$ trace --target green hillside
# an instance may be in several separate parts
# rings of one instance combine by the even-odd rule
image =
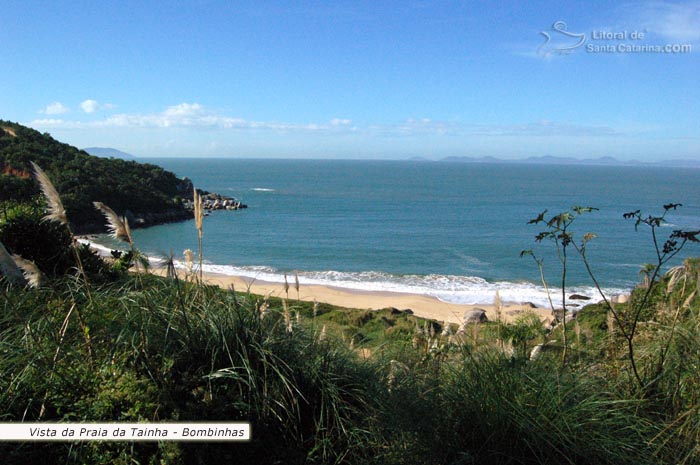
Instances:
[[[117,159],[108,159],[91,156],[86,152],[55,140],[48,134],[11,122],[0,120],[0,201],[27,201],[39,192],[31,176],[31,161],[37,163],[50,177],[61,195],[69,218],[77,231],[84,232],[100,231],[104,229],[103,217],[92,205],[92,201],[101,201],[110,206],[119,214],[132,213],[135,220],[140,217],[141,221],[134,221],[134,226],[145,225],[188,218],[192,216],[183,207],[180,198],[190,195],[192,187],[190,181],[177,178],[175,174],[155,165]]]

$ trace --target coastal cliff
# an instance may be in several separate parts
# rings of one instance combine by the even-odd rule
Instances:
[[[156,165],[127,160],[100,158],[67,144],[57,141],[47,133],[42,133],[16,123],[0,120],[0,202],[12,204],[31,202],[39,192],[32,176],[31,162],[37,163],[49,176],[63,199],[67,214],[75,231],[79,233],[93,233],[106,232],[104,219],[91,203],[98,201],[105,203],[120,215],[127,217],[134,228],[150,226],[163,223],[187,220],[193,218],[191,200],[194,188],[189,178],[180,179],[175,174]],[[234,198],[201,191],[205,203],[205,209],[238,209],[246,207]]]

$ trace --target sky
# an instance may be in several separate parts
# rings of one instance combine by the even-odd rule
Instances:
[[[568,2],[390,1],[121,1],[117,2],[0,0],[0,118],[24,124],[78,147],[111,147],[144,157],[232,157],[401,159],[415,157],[434,159],[450,156],[520,158],[545,155],[582,158],[610,156],[623,160],[700,159],[700,1]]]

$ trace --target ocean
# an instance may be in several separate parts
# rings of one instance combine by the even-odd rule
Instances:
[[[504,301],[548,304],[538,268],[531,257],[520,257],[520,251],[531,248],[542,261],[549,286],[558,294],[561,279],[556,250],[552,243],[537,244],[534,239],[543,226],[526,224],[546,208],[550,215],[581,205],[600,209],[580,217],[572,227],[577,240],[590,231],[598,236],[588,244],[588,254],[596,275],[609,295],[627,292],[638,282],[642,264],[656,261],[649,228],[635,229],[634,221],[623,220],[623,213],[639,209],[648,214],[661,214],[664,203],[683,203],[682,209],[669,213],[658,233],[664,238],[676,228],[700,228],[700,171],[671,168],[513,164],[484,164],[413,161],[220,159],[144,159],[193,180],[196,187],[237,198],[250,207],[239,211],[216,211],[204,219],[204,270],[277,282],[297,272],[301,284],[322,284],[354,289],[419,293],[454,303],[484,304],[493,302],[496,289]],[[136,246],[151,256],[173,255],[180,262],[185,249],[197,250],[197,235],[192,221],[133,231]],[[571,256],[567,285],[572,293],[598,297],[580,261]],[[700,255],[700,247],[691,243],[673,264],[689,256]]]

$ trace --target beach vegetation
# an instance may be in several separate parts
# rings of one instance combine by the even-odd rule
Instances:
[[[663,376],[657,384],[658,396],[638,396],[625,381],[626,368],[618,357],[609,357],[609,345],[622,343],[617,329],[610,340],[604,305],[579,311],[580,338],[571,337],[570,362],[564,371],[558,370],[560,352],[546,349],[534,361],[522,355],[541,339],[524,317],[517,325],[502,324],[503,340],[523,329],[534,330],[518,339],[529,345],[510,354],[500,349],[498,323],[481,324],[474,344],[472,328],[466,328],[463,344],[456,335],[457,325],[443,326],[394,309],[372,312],[304,302],[288,302],[287,311],[300,317],[289,333],[283,300],[269,297],[264,319],[258,310],[263,297],[206,286],[195,279],[162,278],[146,273],[119,275],[113,282],[93,283],[91,302],[81,281],[67,276],[33,291],[5,284],[0,323],[4,351],[0,355],[0,407],[3,421],[225,421],[245,420],[253,423],[253,441],[247,444],[143,443],[76,443],[0,444],[6,464],[38,460],[67,463],[143,462],[190,463],[428,463],[546,463],[609,464],[696,463],[697,409],[700,388],[694,374],[698,366],[697,321],[696,290],[698,268],[690,261],[686,270],[679,271],[667,299],[681,305]],[[649,350],[657,350],[677,313],[666,315],[663,329],[649,334]],[[91,353],[78,320],[68,318],[74,305],[80,307],[90,334]],[[431,341],[416,349],[410,344],[417,327]],[[344,331],[364,336],[352,346]],[[654,285],[669,288],[668,280]]]
[[[650,234],[651,245],[656,259],[654,263],[645,264],[640,271],[641,283],[633,292],[626,305],[618,307],[605,294],[591,266],[587,253],[588,244],[597,237],[595,233],[588,232],[577,237],[571,226],[580,216],[598,209],[589,207],[574,207],[570,210],[547,218],[547,209],[530,221],[529,224],[543,224],[546,228],[535,236],[536,241],[550,240],[554,243],[557,256],[561,263],[561,307],[557,317],[562,326],[561,333],[564,342],[563,361],[565,365],[568,347],[566,283],[568,257],[567,250],[572,249],[580,258],[593,284],[599,293],[602,303],[625,342],[627,358],[636,388],[646,395],[655,395],[657,380],[662,373],[666,356],[674,338],[680,307],[676,311],[670,332],[656,331],[665,334],[668,339],[663,348],[656,352],[643,349],[638,354],[637,339],[644,338],[647,343],[650,335],[646,329],[647,323],[668,312],[666,296],[674,289],[678,275],[684,275],[693,262],[687,262],[666,277],[662,271],[687,244],[700,242],[700,230],[689,230],[675,229],[665,238],[659,236],[668,213],[683,206],[677,203],[670,203],[663,206],[661,214],[644,214],[639,210],[625,213],[622,218],[634,221],[634,228],[645,227]],[[542,262],[529,249],[520,255],[532,255],[542,271]],[[665,291],[662,282],[667,282]]]

